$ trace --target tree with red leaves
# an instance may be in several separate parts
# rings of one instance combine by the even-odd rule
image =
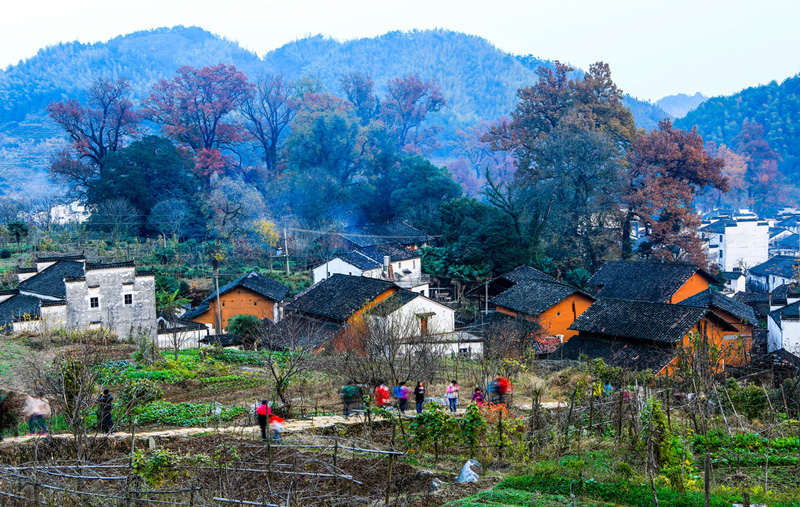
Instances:
[[[697,229],[701,221],[694,209],[695,195],[706,186],[724,191],[728,190],[728,183],[722,172],[723,160],[712,156],[705,149],[702,138],[694,129],[687,131],[673,128],[671,121],[667,119],[660,122],[658,128],[648,133],[639,133],[628,153],[629,166],[626,170],[626,190],[623,195],[623,203],[628,207],[628,223],[633,216],[644,222],[649,237],[639,250],[642,255],[660,260],[675,261],[688,260],[703,267],[708,264]]]
[[[205,150],[203,156],[198,158],[198,162],[210,161],[210,165],[198,165],[198,171],[204,174],[220,172],[220,157],[219,150],[242,140],[244,136],[242,126],[231,120],[230,116],[250,95],[252,87],[245,75],[233,66],[220,63],[211,67],[195,68],[186,65],[177,70],[177,75],[171,80],[161,79],[153,88],[152,92],[143,102],[142,117],[162,126],[162,130],[166,135],[179,143],[189,146],[199,155]]]
[[[445,99],[434,80],[424,81],[415,74],[409,76],[391,79],[387,84],[387,94],[380,106],[380,117],[391,130],[396,138],[399,147],[407,151],[415,152],[425,143],[431,144],[435,131],[431,128],[425,129],[421,127],[428,113],[436,112],[446,105]]]
[[[51,103],[47,108],[49,115],[67,134],[71,140],[74,153],[67,151],[59,152],[52,161],[50,171],[55,178],[66,183],[79,193],[84,193],[88,182],[99,176],[104,157],[123,148],[126,141],[138,136],[139,118],[129,97],[131,85],[124,78],[116,81],[102,78],[95,81],[87,91],[88,99],[85,106],[75,99]]]

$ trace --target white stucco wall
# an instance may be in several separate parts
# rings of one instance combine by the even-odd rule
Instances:
[[[769,259],[769,227],[766,222],[754,221],[740,221],[736,221],[736,227],[726,227],[725,232],[719,246],[720,260],[720,266],[725,271],[732,271],[736,268],[742,267],[747,268],[763,263]]]
[[[344,261],[338,257],[336,257],[321,265],[312,269],[313,277],[313,283],[317,283],[325,279],[334,274],[343,274],[348,275],[361,276],[363,272],[358,268]]]
[[[781,348],[782,348],[782,331],[771,315],[768,315],[767,319],[768,329],[768,337],[767,352],[772,352]]]
[[[451,333],[454,331],[454,310],[429,299],[423,296],[419,296],[390,314],[388,318],[393,319],[402,325],[418,320],[418,315],[429,313],[434,314],[428,318],[427,333],[432,335],[436,334]]]

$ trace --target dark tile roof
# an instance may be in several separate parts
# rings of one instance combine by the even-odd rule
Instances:
[[[356,312],[388,290],[396,286],[390,282],[365,277],[336,274],[310,287],[296,296],[287,306],[298,311],[342,322],[346,321]]]
[[[584,356],[590,360],[599,358],[612,367],[620,367],[625,369],[642,371],[648,369],[657,373],[670,363],[677,355],[677,348],[672,345],[662,345],[651,342],[625,339],[615,340],[593,335],[578,335],[570,339],[550,355],[548,359],[579,360]]]
[[[768,293],[754,292],[737,292],[732,296],[734,300],[741,302],[751,307],[758,319],[764,319],[769,314],[770,308],[770,296]]]
[[[401,289],[396,292],[370,309],[369,313],[373,315],[386,316],[410,302],[418,297],[422,297],[421,294],[415,293],[409,290]]]
[[[75,278],[84,276],[84,267],[83,263],[69,260],[60,260],[33,276],[21,282],[18,287],[22,290],[32,292],[43,295],[62,299],[66,297],[66,290],[64,282],[65,277]]]
[[[193,309],[188,311],[183,314],[182,318],[187,320],[195,318],[209,311],[209,304],[204,303]]]
[[[710,309],[680,305],[610,299],[600,299],[593,304],[573,322],[569,329],[587,333],[668,343],[677,343],[705,316],[711,313]],[[719,325],[728,330],[735,331],[734,326],[726,325],[720,320]]]
[[[791,320],[795,321],[800,320],[800,301],[788,305],[770,312],[770,315],[780,328],[782,326],[782,322],[786,320]]]
[[[516,284],[525,281],[540,280],[545,281],[556,282],[556,279],[536,269],[526,265],[522,265],[509,272],[503,274],[498,277],[509,281]]]
[[[706,290],[682,301],[678,304],[682,305],[707,308],[716,308],[736,317],[742,321],[750,324],[754,326],[758,326],[758,320],[751,307],[729,297],[725,296],[710,288]]]
[[[410,245],[423,243],[429,241],[429,236],[421,231],[407,224],[399,222],[394,223],[376,224],[349,227],[339,234],[357,246],[363,247],[389,243],[397,243],[403,245]]]
[[[344,261],[354,266],[363,271],[381,268],[382,266],[382,259],[380,262],[365,255],[357,250],[338,256]]]
[[[789,228],[790,227],[797,227],[800,222],[800,217],[796,216],[792,216],[775,223],[775,227]]]
[[[770,244],[770,248],[776,249],[787,250],[800,250],[800,235],[796,233],[791,234],[778,240],[771,245]]]
[[[219,290],[220,296],[238,287],[242,287],[275,301],[281,301],[289,291],[288,287],[270,278],[253,271],[242,276],[223,286]],[[202,302],[207,303],[216,297],[216,291]]]
[[[75,255],[66,255],[44,256],[40,256],[38,254],[35,258],[35,262],[39,263],[56,262],[62,260],[83,261],[87,260],[85,254],[77,254]]]
[[[532,316],[536,316],[572,295],[582,291],[565,284],[535,280],[528,280],[516,284],[492,299],[490,303]]]
[[[788,300],[789,298],[793,299],[800,298],[800,287],[795,283],[787,283],[781,285],[773,290],[770,296],[771,302],[775,306],[788,304]]]
[[[725,227],[736,227],[737,225],[735,221],[727,219],[721,219],[710,224],[702,227],[700,229],[701,232],[715,233],[720,234],[725,234]]]
[[[366,256],[382,263],[384,256],[389,256],[392,262],[407,260],[420,257],[420,253],[414,251],[404,246],[394,243],[389,244],[383,244],[358,248],[358,252]]]
[[[693,265],[644,262],[613,261],[607,263],[586,282],[590,286],[601,287],[597,294],[597,298],[609,298],[667,303],[674,294],[694,273],[699,273],[711,282],[718,282],[713,276],[704,270]]]
[[[793,278],[794,274],[794,268],[800,259],[788,256],[775,256],[767,261],[749,269],[749,273],[753,275],[765,277],[768,275],[773,275],[785,278]]]
[[[755,360],[753,363],[754,368],[773,370],[783,369],[791,371],[800,372],[800,357],[787,351],[784,349],[779,349],[765,355],[763,358]]]
[[[21,294],[17,294],[0,303],[0,327],[9,326],[15,321],[27,317],[34,319],[40,318],[40,299],[33,296]]]
[[[723,273],[726,279],[729,280],[736,280],[745,275],[741,272],[731,271],[724,271]]]

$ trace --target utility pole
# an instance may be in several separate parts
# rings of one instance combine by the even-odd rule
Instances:
[[[217,328],[216,330],[217,334],[222,335],[223,333],[221,328],[222,324],[221,317],[221,311],[219,289],[219,277],[218,273],[214,275],[215,282],[216,296],[217,322]]]
[[[286,272],[288,276],[290,273],[289,255],[288,246],[288,241],[287,230],[285,226],[284,227],[284,241],[285,245],[286,267]]]

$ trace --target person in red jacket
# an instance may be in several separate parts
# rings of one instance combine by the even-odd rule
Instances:
[[[377,407],[384,407],[388,405],[390,400],[388,388],[382,380],[376,387],[374,393],[374,402]]]
[[[256,413],[261,432],[262,441],[267,441],[266,427],[267,429],[268,416],[272,416],[271,409],[268,405],[267,400],[262,400],[261,404],[256,408]]]

